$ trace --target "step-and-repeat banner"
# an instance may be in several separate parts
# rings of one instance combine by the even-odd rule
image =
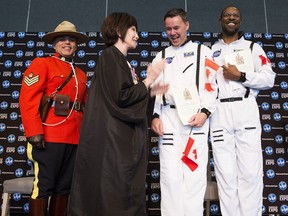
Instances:
[[[262,129],[262,142],[264,161],[264,182],[263,215],[288,215],[288,192],[287,188],[288,178],[288,171],[287,167],[288,159],[287,135],[288,127],[288,83],[288,34],[250,33],[245,33],[245,38],[256,42],[262,46],[271,62],[277,75],[274,88],[265,91],[261,91],[257,99],[261,115]],[[21,115],[19,111],[19,95],[23,73],[34,58],[54,54],[54,49],[40,40],[45,32],[0,32],[0,149],[0,193],[2,193],[2,185],[4,180],[26,176],[31,173],[31,164],[26,155],[26,139],[23,133],[24,129],[21,120]],[[162,32],[139,32],[138,48],[129,52],[127,57],[130,63],[136,70],[140,78],[146,78],[146,68],[158,52],[169,45],[166,33]],[[147,191],[146,196],[149,215],[160,215],[160,202],[161,198],[159,178],[158,138],[149,129],[150,134],[149,147],[149,159],[147,175]],[[93,75],[97,62],[97,57],[105,47],[100,32],[86,32],[90,39],[87,44],[79,46],[75,58],[76,64],[86,72],[89,81]],[[29,211],[28,199],[29,195],[14,192],[11,197],[11,212],[18,212],[25,213]],[[191,39],[210,47],[217,39],[219,33],[203,32],[190,34]],[[211,202],[209,209],[204,209],[212,215],[221,215],[219,202]],[[214,165],[212,157],[209,162],[212,170],[212,180],[215,180]]]

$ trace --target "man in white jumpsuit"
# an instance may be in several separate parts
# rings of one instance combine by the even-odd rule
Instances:
[[[165,14],[164,18],[167,35],[172,45],[157,54],[153,62],[154,63],[165,57],[166,63],[165,68],[162,73],[155,82],[161,85],[169,85],[168,92],[161,96],[157,95],[155,100],[153,120],[152,119],[151,129],[159,135],[160,178],[161,198],[161,216],[203,216],[203,205],[207,179],[208,137],[209,121],[205,121],[215,109],[216,96],[215,85],[215,74],[219,66],[212,61],[212,52],[208,47],[195,43],[187,39],[187,32],[189,28],[189,23],[186,12],[182,9],[172,9]],[[180,95],[184,95],[183,99]],[[189,136],[190,140],[188,144]]]
[[[263,169],[263,164],[261,144],[261,129],[259,113],[256,97],[260,89],[261,90],[272,88],[274,84],[275,74],[272,70],[270,62],[262,48],[256,43],[254,44],[244,39],[243,35],[238,31],[241,23],[241,15],[239,9],[233,6],[229,6],[222,10],[221,16],[219,20],[222,27],[222,32],[218,41],[212,47],[213,57],[217,64],[222,66],[223,70],[217,72],[218,95],[217,108],[211,117],[211,137],[216,176],[219,189],[220,204],[221,210],[223,216],[262,216]],[[232,59],[236,59],[236,64],[231,63]],[[242,69],[244,64],[247,69]]]

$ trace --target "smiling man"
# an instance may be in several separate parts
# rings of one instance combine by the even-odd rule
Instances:
[[[89,38],[85,35],[76,31],[76,27],[68,21],[64,21],[56,27],[54,32],[49,32],[42,37],[42,40],[47,43],[52,44],[55,51],[54,55],[34,59],[30,65],[24,73],[20,95],[20,109],[26,137],[28,142],[27,147],[27,151],[28,157],[33,163],[35,174],[35,178],[29,206],[29,216],[42,216],[47,215],[48,200],[50,196],[49,215],[53,216],[58,215],[58,216],[65,215],[69,196],[76,153],[79,138],[83,115],[83,108],[87,95],[87,90],[86,86],[87,80],[86,74],[79,68],[73,65],[73,58],[78,44],[85,43]],[[39,111],[42,95],[47,95],[51,97],[51,107],[48,111],[46,119],[42,119]]]
[[[243,33],[239,31],[242,19],[240,11],[236,6],[228,6],[222,10],[219,21],[222,28],[222,33],[218,41],[212,46],[213,58],[223,68],[216,76],[218,87],[218,97],[217,108],[211,117],[211,137],[216,176],[219,192],[221,210],[222,216],[258,216],[262,215],[263,168],[261,142],[261,127],[258,106],[256,100],[259,90],[263,90],[272,88],[274,84],[275,74],[272,70],[270,62],[262,48],[257,44],[244,39]]]
[[[152,123],[151,127],[155,133],[159,135],[160,166],[161,202],[161,216],[184,216],[188,215],[199,216],[203,216],[203,204],[207,178],[206,173],[208,154],[208,135],[209,121],[207,121],[212,111],[213,113],[216,96],[214,89],[213,76],[219,67],[211,60],[212,56],[212,52],[208,47],[193,42],[187,37],[190,24],[187,18],[187,13],[182,9],[175,8],[167,12],[164,17],[166,32],[171,45],[161,52],[159,52],[153,61],[154,64],[164,58],[166,61],[166,66],[156,81],[162,84],[169,85],[169,89],[167,93],[156,96]]]

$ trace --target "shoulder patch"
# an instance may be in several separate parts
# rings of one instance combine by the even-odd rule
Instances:
[[[194,52],[185,52],[184,55],[184,59],[185,57],[194,56]]]
[[[221,49],[219,50],[214,51],[213,56],[214,57],[219,57],[221,54]]]
[[[24,83],[29,87],[33,85],[38,82],[39,82],[39,75],[34,76],[33,72],[30,72],[27,77],[26,75],[24,78]]]
[[[173,60],[173,59],[175,56],[171,57],[166,57],[166,59],[165,59],[167,64],[171,64]]]

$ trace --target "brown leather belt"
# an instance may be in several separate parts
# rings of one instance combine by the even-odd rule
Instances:
[[[74,110],[78,111],[82,111],[83,112],[85,107],[84,104],[81,103],[77,101],[76,100],[75,105],[74,104],[74,102],[70,102],[69,107],[71,110],[72,108],[73,107]],[[74,105],[74,108],[73,106]]]

